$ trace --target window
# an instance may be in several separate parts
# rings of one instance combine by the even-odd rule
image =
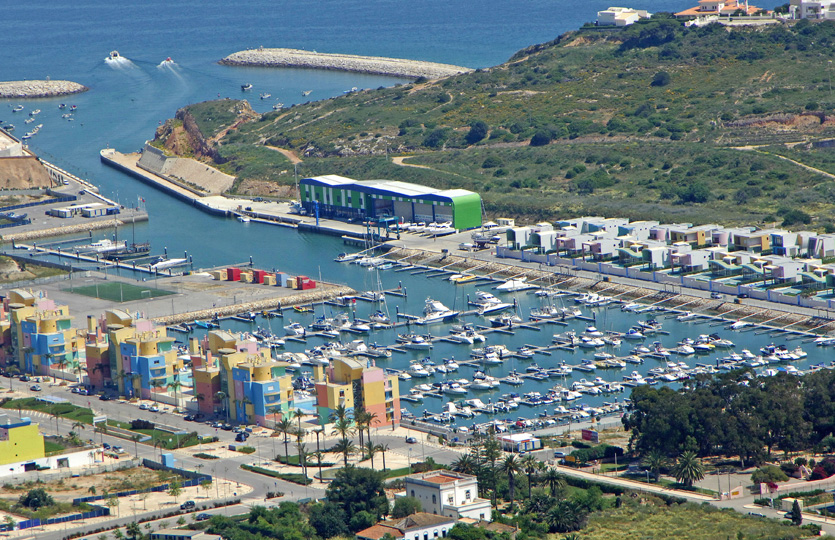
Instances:
[[[451,493],[448,497],[448,502],[450,505],[454,504],[454,498],[452,494]]]
[[[446,538],[445,537],[447,536],[447,532],[446,529],[443,529],[442,532],[442,537]]]
[[[468,500],[471,498],[471,490],[466,490],[465,493],[465,499]]]
[[[432,502],[433,504],[437,504],[437,499],[435,494],[433,494],[432,497]]]
[[[434,538],[438,538],[439,536],[439,532],[436,528],[436,530],[434,530]]]
[[[411,496],[414,497],[415,497],[415,493],[414,490],[411,490]]]

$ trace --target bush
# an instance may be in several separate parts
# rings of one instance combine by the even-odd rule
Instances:
[[[31,490],[25,494],[20,496],[19,500],[19,504],[33,510],[54,505],[55,502],[51,495],[46,492],[44,488],[37,488]]]
[[[250,446],[247,446],[243,447],[237,448],[237,451],[241,453],[248,454],[252,454],[256,452],[256,448]]]
[[[131,420],[131,430],[155,430],[155,424],[149,421],[140,419]]]
[[[812,219],[810,215],[802,210],[797,209],[793,209],[786,212],[783,217],[784,217],[782,224],[782,226],[788,226],[798,224],[807,224],[811,223]]]
[[[466,142],[469,144],[474,144],[482,140],[487,137],[489,129],[487,124],[480,120],[476,120],[470,124],[470,130],[466,137]]]
[[[498,157],[494,156],[490,156],[485,159],[482,165],[482,168],[494,168],[503,166],[503,161]]]
[[[197,453],[192,456],[196,458],[210,460],[219,459],[219,456],[217,456],[210,454],[204,453],[200,452],[202,453]]]
[[[785,472],[778,467],[772,465],[768,465],[760,468],[754,472],[751,476],[752,483],[756,484],[773,482],[773,483],[785,481],[789,478]]]
[[[398,498],[395,501],[392,512],[392,517],[397,518],[405,517],[414,513],[423,511],[420,501],[413,497],[406,496]]]
[[[425,138],[422,145],[431,148],[438,148],[442,147],[449,137],[449,130],[446,128],[437,128],[430,132]]]
[[[551,142],[552,138],[551,133],[544,131],[537,131],[532,137],[530,142],[530,146],[543,146],[547,145]]]
[[[670,75],[665,71],[660,71],[655,74],[651,83],[651,86],[660,87],[666,86],[670,83],[671,79]]]

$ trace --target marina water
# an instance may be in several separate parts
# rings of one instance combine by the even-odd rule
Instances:
[[[217,65],[217,60],[237,50],[261,46],[298,48],[326,52],[401,57],[463,65],[475,68],[496,65],[527,45],[548,41],[595,18],[597,11],[609,7],[610,1],[532,0],[479,2],[427,0],[406,5],[392,0],[371,0],[360,3],[344,0],[268,2],[264,0],[173,3],[156,0],[130,4],[90,0],[59,6],[54,1],[39,0],[6,5],[0,25],[0,79],[70,79],[90,87],[88,93],[56,99],[0,101],[0,118],[18,125],[18,135],[23,131],[23,113],[13,114],[10,107],[22,102],[28,110],[40,107],[43,130],[29,142],[35,153],[99,185],[103,193],[129,206],[143,199],[152,220],[120,233],[122,238],[135,233],[137,241],[150,241],[155,254],[166,248],[173,257],[188,250],[198,268],[245,262],[252,255],[255,265],[347,284],[361,291],[376,288],[377,275],[359,266],[334,263],[333,256],[344,249],[339,239],[302,233],[255,223],[243,224],[205,214],[99,163],[98,150],[109,146],[125,152],[138,150],[159,124],[188,103],[221,97],[247,98],[257,111],[268,111],[277,100],[286,105],[340,95],[351,87],[372,88],[406,81],[384,77],[314,70],[237,68]],[[379,272],[384,289],[405,285],[408,298],[389,297],[389,309],[419,315],[427,295],[458,309],[465,309],[466,296],[490,285],[454,285],[441,279],[388,271]],[[810,356],[794,365],[800,369],[828,360],[825,350],[799,340],[749,331],[735,332],[703,322],[680,322],[655,313],[670,334],[654,338],[669,348],[684,337],[715,332],[756,353],[760,347],[773,341],[803,347]],[[521,387],[502,386],[490,392],[471,391],[467,396],[496,402],[505,393],[545,392],[557,383],[569,386],[574,379],[599,377],[616,383],[634,370],[644,374],[664,362],[647,359],[643,365],[591,373],[576,372],[566,380],[527,381]],[[490,334],[488,344],[504,343],[511,351],[525,344],[546,345],[554,332],[583,331],[587,322],[574,320],[567,328],[544,324],[539,331],[519,329],[512,335]],[[594,352],[558,352],[528,360],[515,360],[489,369],[490,375],[503,376],[513,368],[522,373],[532,361],[549,368],[563,361],[576,365]],[[649,315],[622,313],[619,309],[597,308],[595,316],[599,329],[623,331]],[[629,7],[659,11],[678,11],[693,4],[684,0],[630,1]],[[429,354],[437,364],[445,358],[467,359],[469,347],[439,342]],[[376,361],[382,366],[402,369],[428,353],[412,351]],[[517,299],[523,318],[542,300],[522,291],[504,297]],[[314,316],[295,314],[284,319],[258,320],[255,325],[271,325],[277,334],[291,318],[308,325]],[[402,405],[419,414],[425,409],[438,413],[447,399],[426,398],[423,403]],[[693,366],[697,363],[712,364],[727,353],[717,352],[710,355],[678,359]],[[395,331],[374,332],[367,340],[385,345],[395,343]],[[74,122],[62,119],[58,103],[77,104]],[[613,396],[585,396],[579,401],[593,406],[616,400]],[[401,394],[413,385],[440,380],[441,374],[430,379],[401,381]],[[446,336],[448,324],[411,330]],[[533,417],[549,407],[521,408],[512,415]],[[111,66],[103,61],[112,49],[128,60]],[[464,367],[446,378],[472,378],[473,369]],[[374,306],[359,301],[356,315],[365,317]],[[226,327],[233,330],[251,330],[255,326],[231,321]],[[636,344],[625,341],[613,354],[623,356]],[[289,342],[286,350],[301,350],[319,342],[312,338],[307,346]],[[317,306],[316,315],[328,314],[333,308]],[[243,94],[239,87],[252,82],[253,91]],[[269,101],[257,98],[261,92],[273,94]],[[159,65],[167,56],[174,60],[174,65]],[[482,318],[470,317],[471,323],[488,324]]]

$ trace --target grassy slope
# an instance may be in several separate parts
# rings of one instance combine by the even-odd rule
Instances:
[[[807,538],[811,536],[808,531],[780,524],[775,520],[744,516],[731,510],[721,510],[705,505],[701,506],[693,504],[675,505],[668,507],[651,505],[625,504],[622,508],[605,510],[594,514],[590,517],[588,526],[580,531],[579,536],[585,540],[608,540],[614,538],[625,540],[649,540],[673,538],[680,540],[691,540],[739,538],[738,533],[742,533],[742,538],[784,539]]]
[[[676,22],[661,20],[615,32],[573,32],[553,42],[521,51],[507,64],[436,82],[365,91],[266,114],[259,122],[248,123],[224,137],[224,157],[244,156],[246,145],[267,143],[311,155],[299,170],[304,175],[335,173],[362,179],[383,177],[474,189],[483,194],[489,213],[528,216],[531,220],[561,211],[568,213],[590,212],[694,221],[750,222],[770,220],[785,207],[799,206],[821,218],[813,227],[829,220],[835,201],[832,180],[771,156],[716,148],[754,143],[775,143],[835,135],[835,129],[811,115],[800,125],[745,125],[749,120],[761,121],[781,115],[825,111],[835,107],[825,62],[835,47],[835,24],[802,22],[790,27],[727,30],[719,27],[686,30]],[[281,163],[269,163],[270,155],[247,150],[247,166],[256,177],[287,183],[293,180]],[[432,171],[395,167],[382,158],[387,148],[394,152],[420,152],[412,161],[437,169]],[[489,137],[472,145],[466,141],[470,123],[481,120],[489,126]],[[541,132],[557,141],[545,147],[528,147],[531,136]],[[651,83],[661,70],[669,74],[669,84],[654,87]],[[486,157],[496,156],[499,166],[483,167]],[[708,193],[708,197],[691,197],[694,185]]]

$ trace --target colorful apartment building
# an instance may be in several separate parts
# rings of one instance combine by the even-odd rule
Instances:
[[[321,424],[328,423],[332,412],[340,405],[344,405],[351,412],[356,409],[363,408],[368,412],[376,414],[376,421],[372,427],[391,425],[400,421],[399,381],[395,375],[386,374],[383,369],[374,365],[372,361],[346,357],[333,359],[328,367],[318,365],[314,367],[314,374],[318,416]]]
[[[273,359],[269,348],[261,348],[257,342],[220,330],[211,330],[203,342],[203,355],[199,354],[195,341],[190,344],[195,395],[198,400],[198,409],[205,414],[222,414],[232,421],[243,424],[267,425],[268,421],[275,421],[279,416],[292,410],[294,405],[294,393],[291,376],[286,371],[287,364]]]
[[[53,301],[39,294],[21,290],[11,290],[4,299],[3,306],[9,313],[7,341],[5,345],[7,362],[14,363],[22,372],[71,379],[76,379],[79,375],[84,354],[84,338],[73,326],[68,306],[59,306]]]
[[[145,399],[160,399],[159,394],[178,394],[170,390],[169,384],[178,382],[183,362],[178,357],[174,338],[168,336],[166,327],[158,327],[148,320],[135,320],[129,313],[119,310],[107,310],[99,322],[89,320],[85,347],[88,354],[87,363],[90,385],[117,388],[120,395]]]
[[[38,424],[33,424],[29,418],[23,418],[17,421],[12,421],[7,415],[0,415],[0,465],[6,465],[14,463],[32,461],[45,457],[44,439],[39,430]]]

